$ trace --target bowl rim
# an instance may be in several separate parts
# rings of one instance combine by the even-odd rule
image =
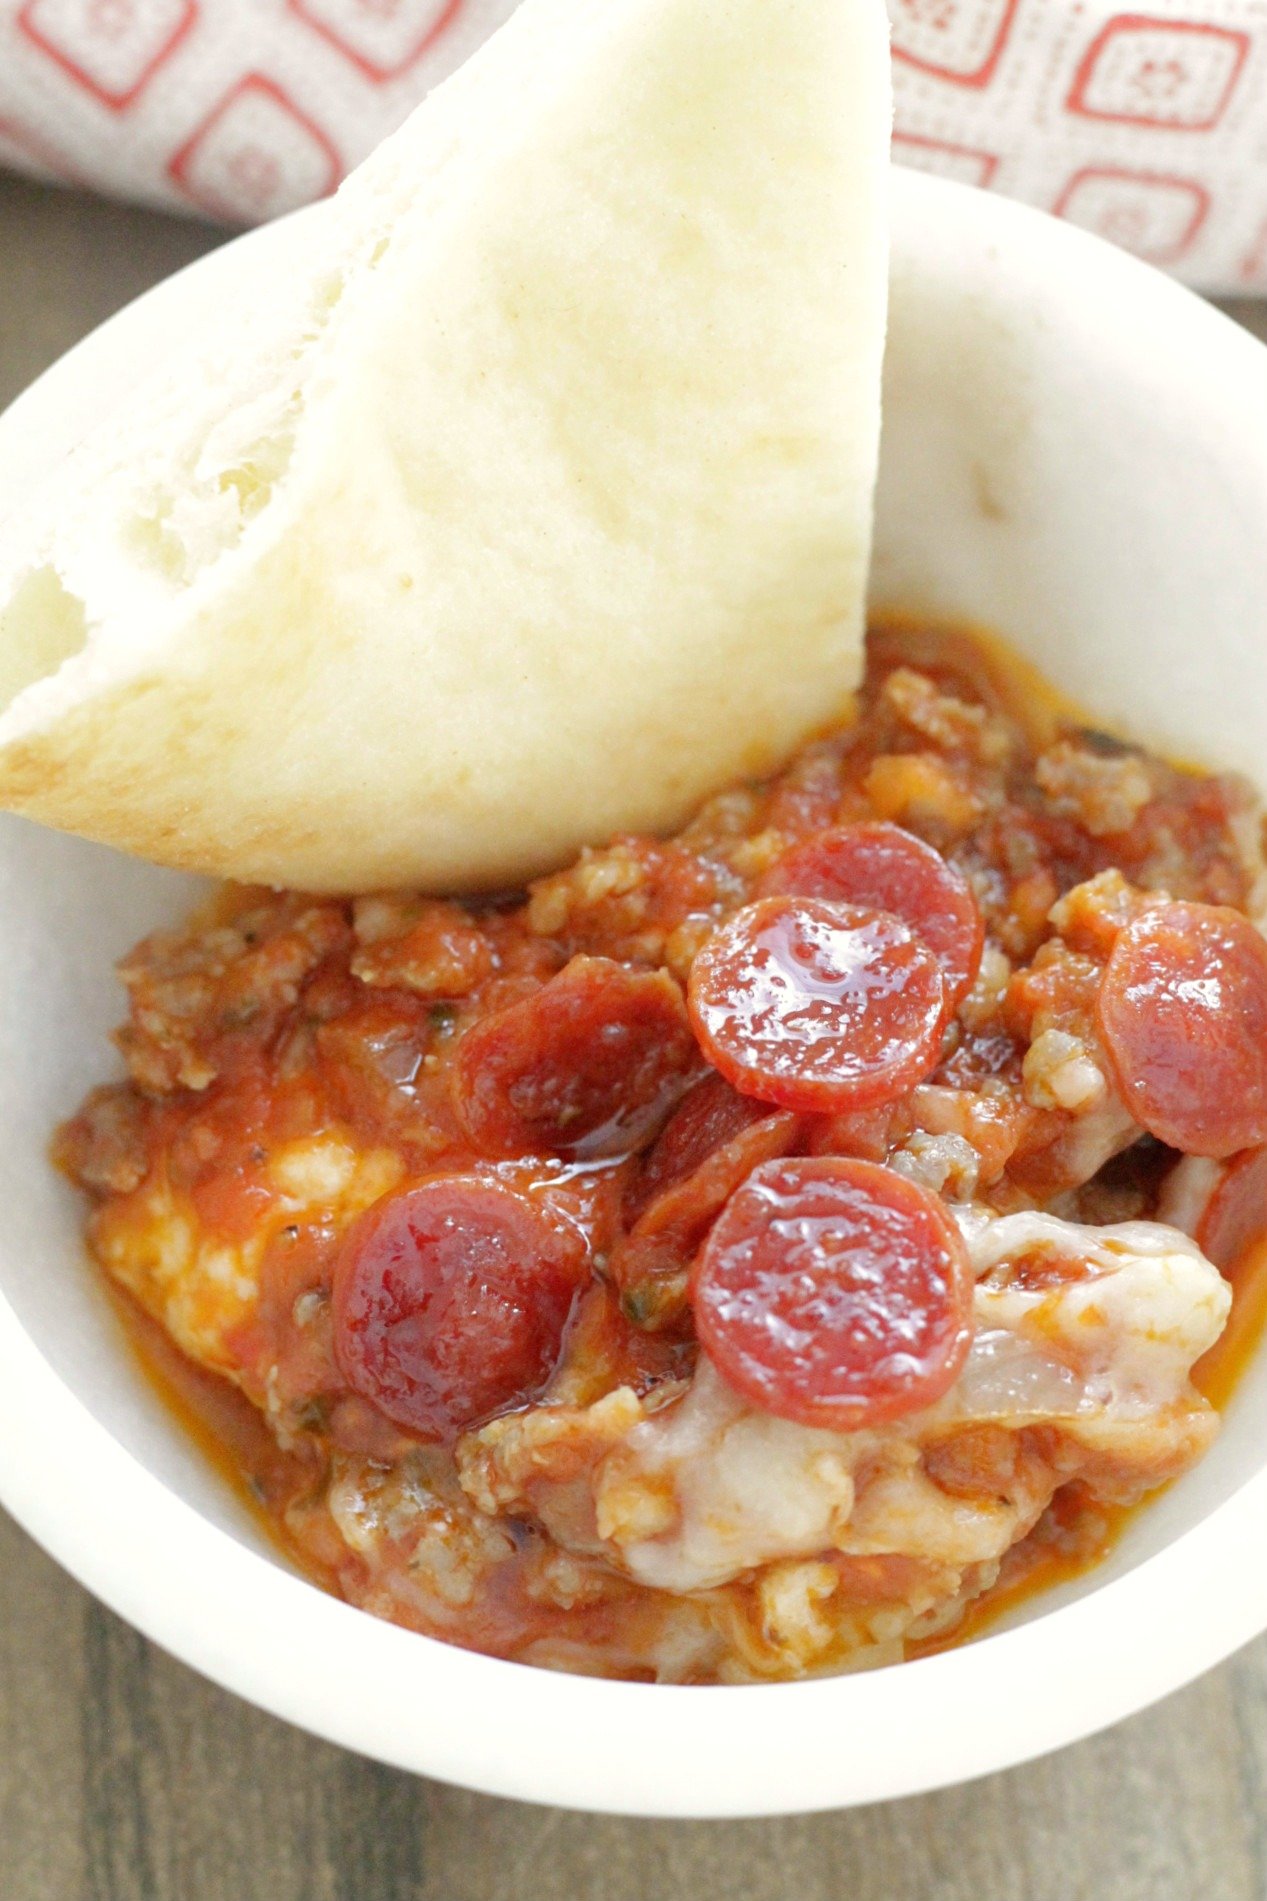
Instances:
[[[0,1294],[0,1504],[92,1593],[181,1661],[272,1714],[379,1761],[497,1796],[601,1812],[663,1817],[747,1817],[806,1812],[915,1794],[1021,1763],[1112,1724],[1177,1689],[1267,1627],[1267,1467],[1155,1555],[1076,1599],[961,1648],[884,1670],[804,1682],[711,1688],[634,1684],[548,1672],[487,1657],[409,1632],[346,1605],[201,1516],[120,1443],[57,1374]],[[911,218],[952,219],[1120,292],[1220,328],[1220,386],[1248,368],[1267,384],[1267,351],[1227,318],[1146,265],[1047,215],[950,181],[898,171],[894,190]],[[211,287],[283,227],[252,232],[188,266],[101,327],[114,328],[181,280]],[[47,379],[94,342],[96,331],[18,399],[7,418],[42,400]],[[1219,1579],[1218,1618],[1209,1615],[1209,1579]]]

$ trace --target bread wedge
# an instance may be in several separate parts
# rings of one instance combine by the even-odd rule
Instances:
[[[674,826],[708,792],[773,767],[814,729],[839,715],[860,672],[886,298],[888,55],[884,0],[527,0],[510,22],[306,221],[281,270],[259,237],[235,306],[208,312],[206,332],[187,339],[0,526],[0,805],[164,863],[221,876],[332,891],[403,885],[457,890],[510,885],[622,830]]]

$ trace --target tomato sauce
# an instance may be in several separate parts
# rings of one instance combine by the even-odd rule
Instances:
[[[1135,1503],[1198,1458],[1232,1387],[1267,1315],[1267,1248],[1254,1249],[1267,1193],[1267,952],[1254,925],[1263,886],[1258,805],[1238,780],[1178,770],[1090,726],[999,645],[972,633],[892,622],[876,627],[854,720],[807,747],[776,780],[723,793],[675,839],[623,838],[515,897],[463,904],[393,892],[347,902],[232,890],[186,928],[142,943],[121,968],[132,1010],[118,1037],[129,1079],[96,1092],[58,1138],[58,1161],[91,1197],[89,1237],[147,1367],[297,1563],[355,1603],[451,1641],[554,1667],[693,1682],[793,1676],[925,1654],[1101,1557]],[[1176,1206],[1177,1165],[1190,1171],[1191,1230],[1233,1283],[1230,1321],[1222,1282],[1189,1242],[1165,1243],[1193,1301],[1191,1324],[1167,1347],[1153,1414],[1113,1410],[1148,1315],[1160,1207]],[[1093,1308],[1100,1360],[1084,1367],[1079,1301],[1095,1276],[1120,1274]],[[987,1238],[996,1228],[1018,1238],[997,1262]],[[1103,1415],[1090,1438],[1075,1423],[1093,1402]]]

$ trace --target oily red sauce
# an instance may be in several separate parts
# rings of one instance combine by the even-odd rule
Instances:
[[[196,1366],[130,1296],[116,1292],[115,1305],[140,1367],[178,1423],[279,1548],[326,1589],[338,1591],[335,1573],[318,1566],[311,1553],[284,1534],[283,1505],[293,1496],[299,1475],[263,1425],[258,1411],[234,1388]],[[1061,1498],[1061,1507],[1041,1530],[1013,1549],[997,1583],[968,1606],[962,1618],[948,1631],[906,1645],[909,1661],[985,1637],[999,1620],[1096,1568],[1107,1557],[1134,1517],[1152,1501],[1129,1507],[1104,1504],[1077,1494]],[[1267,1240],[1253,1246],[1234,1274],[1232,1312],[1222,1337],[1194,1368],[1194,1384],[1220,1412],[1226,1407],[1262,1343],[1267,1320]]]
[[[1233,1295],[1231,1314],[1221,1337],[1193,1369],[1193,1380],[1199,1391],[1221,1412],[1227,1405],[1261,1343],[1267,1318],[1267,1234],[1254,1240],[1229,1272]]]
[[[1091,729],[1001,648],[976,636],[893,623],[874,630],[856,724],[807,748],[780,779],[716,799],[677,840],[625,839],[536,886],[526,901],[467,906],[391,893],[351,904],[234,892],[188,930],[141,945],[124,967],[133,1013],[119,1039],[132,1080],[97,1094],[59,1139],[59,1160],[93,1196],[92,1247],[127,1289],[128,1325],[155,1377],[296,1558],[322,1583],[405,1623],[498,1654],[635,1676],[650,1674],[656,1592],[593,1567],[542,1594],[543,1569],[557,1554],[527,1505],[496,1519],[500,1548],[471,1595],[418,1595],[396,1547],[357,1557],[338,1536],[325,1498],[332,1462],[355,1468],[362,1491],[415,1457],[444,1517],[470,1508],[456,1487],[455,1447],[538,1403],[588,1405],[619,1387],[670,1398],[692,1374],[699,1330],[716,1365],[760,1406],[789,1420],[821,1424],[834,1406],[877,1424],[927,1403],[956,1376],[965,1340],[963,1265],[939,1211],[954,1180],[912,1185],[878,1165],[952,1129],[966,1134],[977,1193],[1000,1214],[1057,1197],[1076,1220],[1109,1221],[1151,1215],[1166,1154],[1152,1141],[1091,1165],[1058,1058],[1067,1044],[1116,1062],[1122,1094],[1170,1052],[1149,1047],[1139,983],[1161,982],[1214,932],[1233,996],[1258,1004],[1259,956],[1240,919],[1253,874],[1242,849],[1253,806],[1235,781],[1178,772]],[[969,1611],[957,1634],[1101,1555],[1125,1516],[1074,1478]],[[1138,1133],[1183,1134],[1192,1152],[1222,1158],[1260,1132],[1236,1039],[1212,1019],[1221,1086],[1204,1109],[1144,1090]],[[844,1175],[893,1183],[857,1220],[846,1264],[818,1249],[803,1310],[785,1302],[807,1235]],[[1236,1271],[1233,1319],[1198,1380],[1222,1404],[1267,1312],[1267,1271],[1258,1257]],[[908,1559],[842,1560],[839,1585],[864,1607],[908,1588]],[[763,1180],[796,1186],[794,1218],[745,1226],[742,1197]],[[158,1214],[203,1249],[173,1281],[152,1270]],[[1107,964],[1122,941],[1143,946],[1118,988],[1121,1008],[1096,1016]],[[727,1615],[759,1623],[753,1580],[737,1579]],[[998,993],[968,986],[1007,959]],[[1243,1191],[1223,1230],[1240,1235],[1249,1205]],[[757,1675],[795,1673],[777,1658],[752,1662]]]
[[[1104,1561],[1137,1514],[1148,1508],[1151,1498],[1129,1507],[1094,1501],[1076,1487],[1058,1494],[1046,1521],[1008,1555],[996,1585],[969,1605],[963,1617],[951,1630],[908,1645],[909,1658],[931,1655],[985,1635],[999,1620],[1059,1586],[1076,1581]],[[1254,1241],[1230,1274],[1234,1300],[1227,1324],[1217,1343],[1194,1365],[1193,1381],[1198,1390],[1220,1413],[1226,1408],[1254,1356],[1260,1350],[1267,1321],[1267,1237]]]
[[[300,1460],[280,1449],[259,1412],[233,1384],[197,1364],[177,1347],[166,1330],[126,1291],[108,1282],[112,1305],[141,1371],[184,1433],[198,1445],[201,1454],[280,1548],[327,1589],[338,1592],[336,1576],[284,1536],[284,1512],[311,1477]]]

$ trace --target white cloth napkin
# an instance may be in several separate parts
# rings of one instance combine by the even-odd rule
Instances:
[[[897,98],[895,157],[1052,209],[1208,289],[1247,293],[1267,289],[1267,0],[1154,0],[1131,11],[1102,0],[891,0]],[[0,0],[0,163],[237,224],[260,221],[325,192],[513,10],[514,0]]]

